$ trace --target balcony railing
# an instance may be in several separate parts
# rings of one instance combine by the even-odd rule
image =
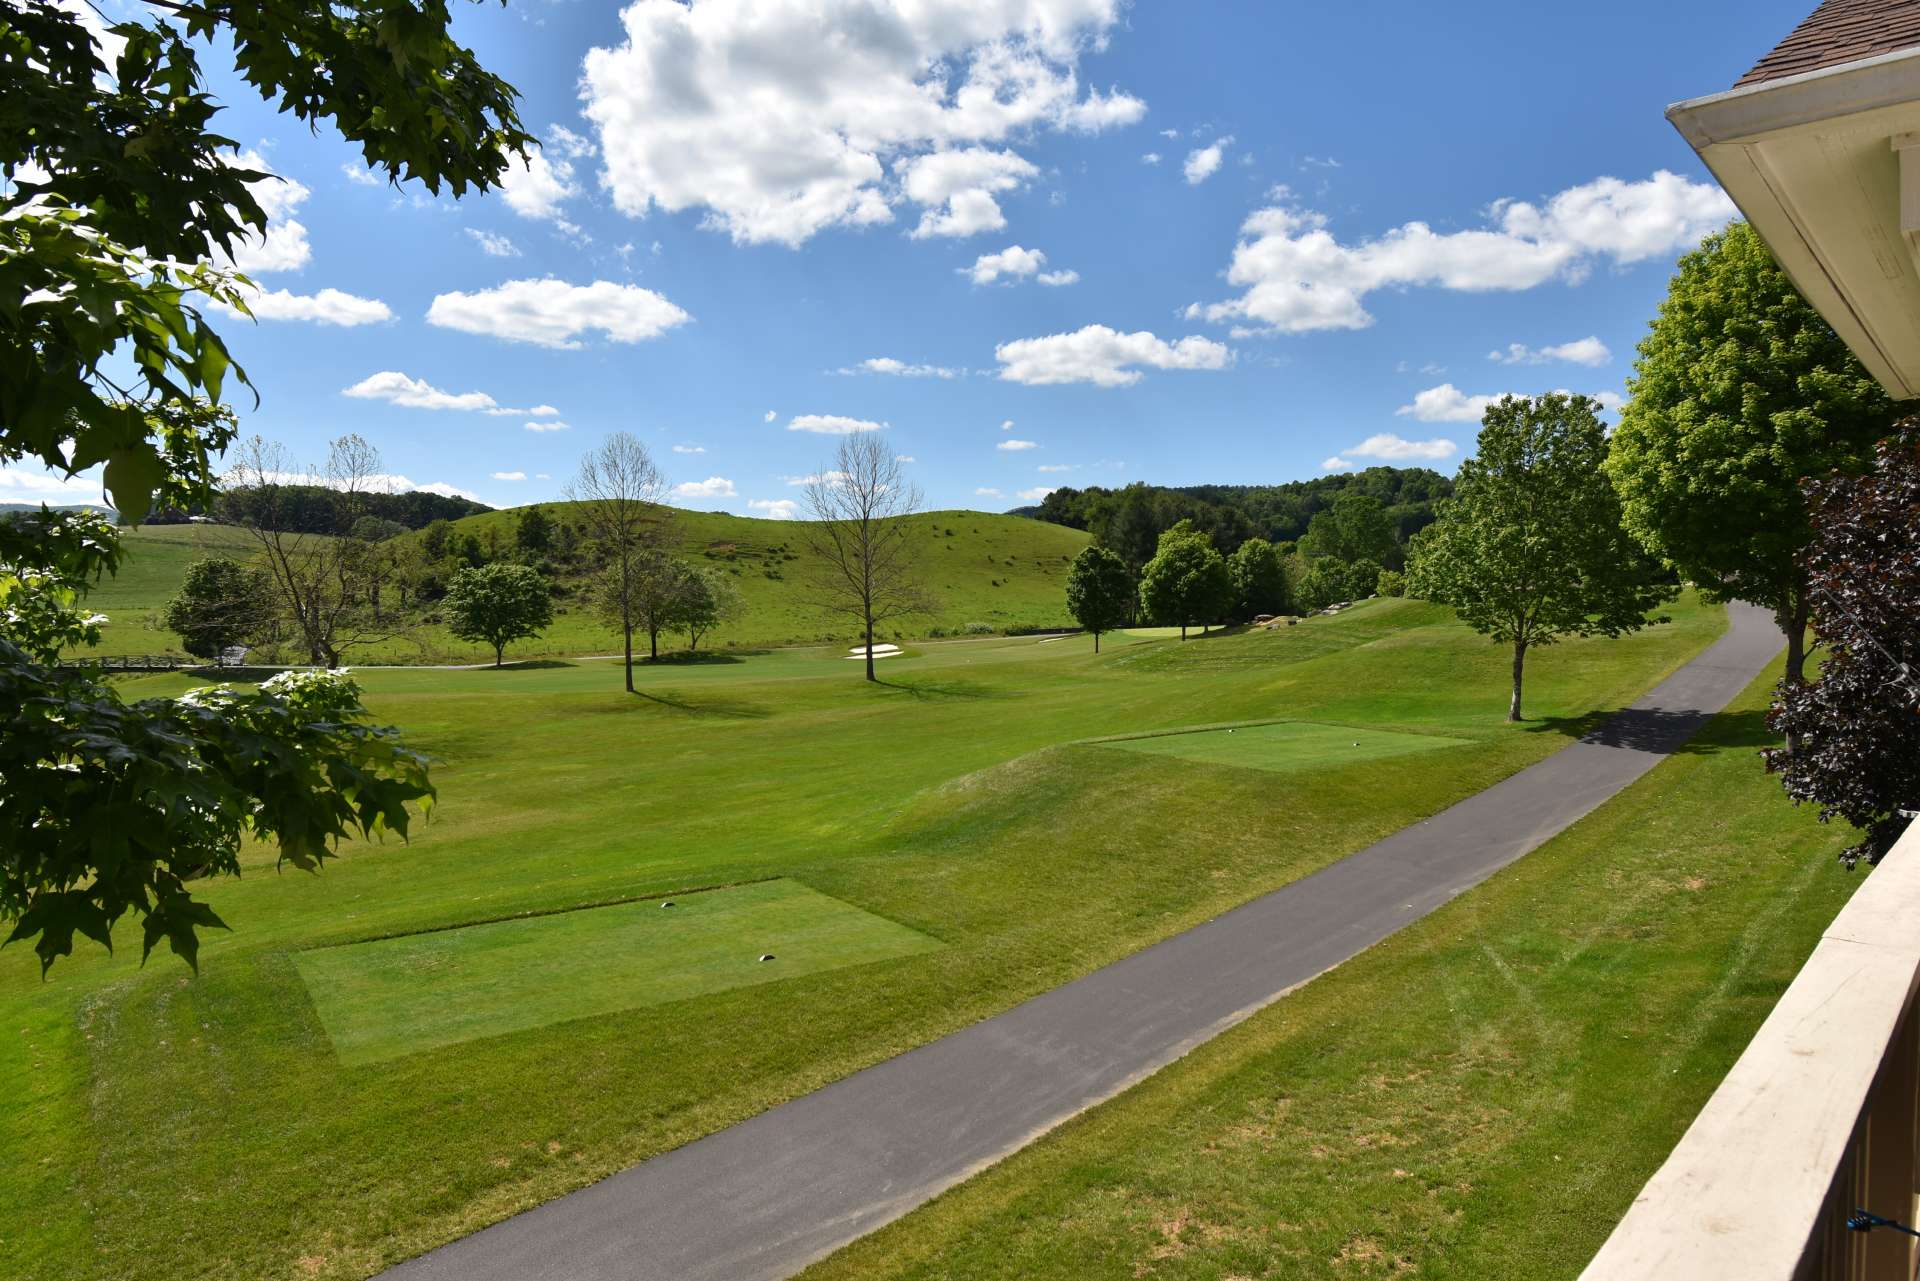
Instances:
[[[1917,1086],[1920,1076],[1915,999],[1920,983],[1920,823],[1916,823],[1867,878],[1836,918],[1743,1054],[1583,1274],[1582,1281],[1833,1281],[1849,1279],[1914,1281],[1920,1241],[1890,1226],[1858,1231],[1848,1221],[1862,1211],[1911,1228],[1916,1218]]]

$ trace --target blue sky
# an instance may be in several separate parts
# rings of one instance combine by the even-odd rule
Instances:
[[[1060,484],[1277,482],[1385,460],[1454,469],[1476,434],[1476,397],[1559,388],[1618,396],[1677,254],[1732,210],[1661,113],[1668,102],[1725,88],[1811,8],[1811,0],[1631,4],[1321,5],[1090,0],[694,0],[517,0],[505,7],[457,5],[457,34],[523,93],[523,122],[547,141],[541,162],[503,193],[453,202],[375,180],[334,133],[309,133],[223,78],[221,127],[291,182],[268,193],[276,229],[241,259],[264,291],[260,322],[224,326],[262,399],[239,404],[246,428],[317,460],[331,437],[355,431],[374,441],[394,475],[503,506],[558,497],[580,454],[612,430],[631,430],[652,449],[690,507],[779,516],[849,428],[884,431],[936,507],[1009,508]],[[53,494],[17,472],[0,480],[0,498]]]

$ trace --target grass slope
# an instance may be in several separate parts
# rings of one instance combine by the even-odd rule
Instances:
[[[1095,657],[1088,638],[929,643],[868,685],[830,650],[790,650],[642,671],[638,696],[622,694],[615,665],[599,662],[499,671],[370,670],[362,674],[372,710],[437,757],[441,804],[410,846],[353,846],[321,875],[274,874],[266,851],[249,855],[247,876],[202,887],[232,931],[207,940],[199,978],[165,955],[141,969],[126,926],[118,958],[87,947],[40,982],[28,953],[0,954],[0,1275],[38,1281],[108,1278],[356,1278],[993,1013],[1296,878],[1454,802],[1554,750],[1594,716],[1629,702],[1721,632],[1723,613],[1686,599],[1668,624],[1627,639],[1556,645],[1529,666],[1531,724],[1505,725],[1505,654],[1433,606],[1388,600],[1260,637],[1138,641]],[[339,1059],[298,968],[312,948],[779,876],[943,945],[903,957],[534,1026],[355,1066]],[[1305,761],[1283,773],[1115,749],[1092,738],[1279,718],[1453,738],[1459,745],[1378,760]],[[598,962],[585,941],[554,982],[584,981]],[[129,694],[181,691],[185,677],[129,680]],[[1752,793],[1737,793],[1711,836],[1735,831]],[[1258,641],[1266,662],[1203,662]],[[1183,648],[1195,659],[1144,661]]]
[[[1065,606],[1065,571],[1089,537],[1081,531],[1024,518],[965,511],[941,511],[908,518],[918,535],[925,582],[940,604],[934,614],[889,623],[890,637],[924,636],[934,628],[954,633],[973,623],[998,631],[1074,626]],[[849,620],[826,615],[817,607],[819,572],[799,535],[798,522],[676,510],[673,525],[682,556],[729,574],[743,599],[743,616],[701,643],[716,649],[790,645],[852,639],[856,630]],[[141,623],[175,593],[191,559],[215,552],[245,560],[254,547],[243,531],[214,525],[144,527],[125,532],[129,556],[125,567],[94,594],[93,604],[111,618],[99,654],[178,653],[179,639],[170,632],[146,630]],[[515,644],[510,655],[521,658],[614,652],[620,639],[571,592],[558,601],[555,621],[540,640]],[[492,659],[491,648],[453,639],[440,624],[424,625],[417,642],[392,642],[353,651],[351,662],[475,662]],[[511,549],[520,514],[504,509],[454,521],[456,536],[471,535],[500,549]],[[544,509],[558,520],[568,520],[568,504],[545,504]],[[684,637],[673,637],[672,647],[684,647]]]
[[[806,1272],[807,1281],[928,1281],[1392,1277],[1549,1281],[1575,1277],[1708,1097],[1860,878],[1838,869],[1833,854],[1851,839],[1793,808],[1757,764],[1770,673],[1676,757],[1520,864],[982,1176]]]

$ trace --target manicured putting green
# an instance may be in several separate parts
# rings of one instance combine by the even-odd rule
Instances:
[[[1464,745],[1467,740],[1434,735],[1372,730],[1309,722],[1282,722],[1221,729],[1183,731],[1107,741],[1101,745],[1130,751],[1254,769],[1289,771],[1360,762]]]
[[[450,1044],[874,961],[915,955],[944,946],[924,934],[783,879],[673,898],[671,908],[650,900],[298,952],[295,962],[342,1064],[360,1065]]]

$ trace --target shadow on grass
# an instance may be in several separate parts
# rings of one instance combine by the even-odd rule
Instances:
[[[557,659],[531,659],[504,663],[497,667],[488,664],[483,670],[490,671],[523,671],[571,668],[577,667],[578,663]]]
[[[1008,692],[978,682],[956,679],[916,681],[890,680],[878,677],[872,684],[886,689],[898,691],[920,700],[944,699],[984,699],[1006,697]]]
[[[622,711],[646,704],[651,704],[687,714],[733,719],[764,719],[773,715],[772,710],[762,705],[720,696],[707,695],[692,697],[677,691],[660,691],[637,689],[631,692],[635,702],[607,704],[603,710]]]
[[[1592,744],[1668,754],[1711,754],[1727,750],[1750,750],[1779,745],[1779,737],[1766,727],[1764,710],[1752,710],[1705,716],[1695,712],[1627,708],[1611,712],[1595,712],[1579,717],[1549,718],[1526,726],[1527,732],[1554,734]]]
[[[734,650],[667,654],[657,658],[641,658],[635,660],[635,666],[647,668],[732,665],[744,662],[747,656],[759,656],[771,652],[764,650]]]

